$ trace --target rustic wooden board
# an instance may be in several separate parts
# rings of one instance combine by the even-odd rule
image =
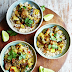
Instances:
[[[62,57],[58,59],[48,59],[44,58],[37,53],[37,63],[35,69],[34,68],[33,72],[38,72],[38,67],[41,66],[52,69],[56,72],[58,72],[60,68],[61,68],[65,61],[68,53],[67,53]],[[14,36],[10,36],[10,38],[8,42],[3,42],[1,36],[1,31],[4,30],[8,30],[9,28],[9,27],[6,22],[6,21],[5,17],[0,24],[0,52],[4,46],[10,42],[17,40],[20,40],[25,41],[29,43],[34,47],[34,38],[35,32],[31,34],[27,35],[17,34],[19,35]],[[44,24],[55,23],[60,24],[62,26],[66,28],[64,23],[62,19],[54,12],[51,10],[47,8],[46,9],[43,14],[45,15],[48,14],[54,14],[53,20],[52,18],[51,20],[47,22],[45,21],[43,21],[41,26],[46,25]],[[0,69],[0,71],[1,71],[1,70]]]

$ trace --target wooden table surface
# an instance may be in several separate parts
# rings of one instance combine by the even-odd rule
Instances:
[[[65,22],[66,28],[68,31],[70,35],[72,38],[72,26],[71,22],[72,24],[72,0],[33,0],[36,2],[41,6],[44,5],[48,8],[52,10],[58,14],[63,20]],[[72,72],[72,42],[70,48],[69,51],[69,53],[65,62],[63,66],[62,67],[58,72]],[[16,1],[17,0],[0,0],[0,22],[2,20],[6,13],[8,8],[12,3]],[[71,41],[72,41],[72,39],[71,37]]]

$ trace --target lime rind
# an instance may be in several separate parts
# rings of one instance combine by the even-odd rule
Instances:
[[[54,16],[53,14],[48,14],[43,17],[45,21],[47,21],[51,20]]]
[[[50,69],[44,68],[44,72],[56,72]]]
[[[41,66],[39,68],[39,72],[56,72],[50,69],[45,68]]]
[[[5,31],[3,29],[2,34],[2,38],[4,42],[7,42],[9,39],[9,34]]]
[[[45,72],[43,71],[44,69],[41,65],[39,68],[39,72]]]

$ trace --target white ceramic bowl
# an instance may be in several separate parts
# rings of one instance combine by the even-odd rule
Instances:
[[[65,28],[64,28],[61,26],[57,24],[47,24],[45,25],[40,28],[39,28],[34,37],[34,44],[35,48],[39,54],[45,58],[50,59],[56,59],[61,57],[65,55],[69,49],[70,43],[70,37],[68,33]],[[61,29],[63,32],[63,33],[65,36],[67,40],[67,42],[65,50],[60,54],[53,56],[48,57],[41,52],[38,48],[36,44],[38,35],[43,31],[41,30],[52,27],[54,26],[58,26],[60,30]]]
[[[21,43],[25,45],[28,45],[30,49],[31,50],[32,50],[34,56],[35,62],[31,70],[30,71],[30,72],[35,68],[37,60],[37,56],[35,51],[33,47],[28,43],[24,41],[14,41],[9,43],[2,49],[0,59],[1,67],[4,72],[9,72],[9,70],[5,70],[4,67],[4,55],[5,53],[11,45],[15,45],[19,43]]]
[[[39,5],[35,2],[31,0],[19,0],[15,2],[9,7],[9,8],[6,15],[6,19],[9,26],[12,30],[20,34],[30,34],[36,31],[40,26],[43,20],[43,13]],[[18,4],[22,3],[26,3],[24,2],[28,2],[28,3],[32,5],[30,6],[35,6],[36,8],[40,10],[41,15],[41,19],[37,28],[32,31],[28,32],[29,33],[24,33],[20,32],[13,28],[12,23],[11,25],[10,18],[13,10]]]

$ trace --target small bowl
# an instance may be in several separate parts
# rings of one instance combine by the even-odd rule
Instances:
[[[61,26],[57,24],[47,24],[45,25],[40,28],[39,28],[34,37],[34,44],[35,48],[39,54],[45,58],[50,59],[56,59],[61,57],[65,55],[67,52],[69,48],[70,44],[70,37],[68,33],[65,28],[64,28]],[[61,29],[66,37],[67,41],[66,49],[60,54],[53,56],[48,57],[46,56],[40,51],[39,50],[36,44],[37,40],[37,36],[43,31],[41,30],[52,27],[54,26],[58,26],[59,28],[60,29]]]
[[[9,72],[9,71],[4,69],[4,60],[3,62],[4,58],[4,55],[5,53],[11,45],[15,45],[19,43],[21,43],[25,45],[28,45],[30,49],[31,50],[32,50],[34,56],[35,62],[33,67],[30,71],[30,72],[35,68],[37,60],[37,56],[35,51],[33,47],[28,43],[24,41],[14,41],[9,43],[3,48],[3,50],[1,52],[1,67],[4,72]]]
[[[30,34],[34,32],[40,27],[43,20],[43,13],[39,5],[35,2],[31,0],[19,0],[15,2],[9,7],[9,8],[6,15],[6,19],[9,26],[12,30],[20,34]],[[41,19],[38,26],[37,26],[35,30],[34,28],[34,30],[27,33],[24,33],[20,32],[13,28],[12,23],[11,25],[10,19],[13,9],[20,3],[24,3],[27,2],[30,4],[32,5],[30,6],[35,6],[36,8],[40,10],[41,15]]]

